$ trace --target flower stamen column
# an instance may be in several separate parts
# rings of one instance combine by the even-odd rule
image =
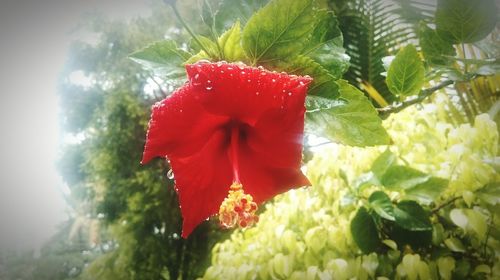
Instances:
[[[219,217],[220,225],[224,228],[231,228],[237,225],[243,228],[249,226],[251,226],[258,221],[258,217],[255,213],[257,209],[257,204],[253,201],[253,197],[249,194],[245,194],[244,190],[239,178],[239,173],[238,150],[240,138],[240,131],[238,125],[234,124],[231,127],[230,145],[229,154],[233,170],[233,182],[230,188],[227,196],[222,203],[219,209]]]

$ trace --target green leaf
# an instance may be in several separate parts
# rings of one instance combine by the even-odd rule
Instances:
[[[500,182],[495,182],[486,185],[477,192],[477,197],[486,203],[489,204],[493,205],[500,204]]]
[[[322,66],[308,57],[300,55],[290,60],[284,60],[274,63],[273,68],[292,74],[301,75],[308,75],[312,77],[313,81],[308,90],[308,96],[312,95],[324,97],[330,99],[336,99],[339,95],[338,86],[335,81],[336,79]]]
[[[193,52],[197,52],[204,51],[206,55],[210,58],[210,60],[216,61],[221,60],[221,54],[219,50],[219,48],[216,42],[215,42],[211,39],[204,36],[198,35],[196,37],[198,41],[198,42],[196,40],[192,39],[190,43],[191,49],[192,47]],[[203,47],[203,48],[197,43],[201,43]]]
[[[387,148],[383,153],[379,155],[372,165],[371,170],[376,177],[380,179],[381,178],[382,178],[385,173],[389,167],[390,167],[396,162],[397,158],[395,154],[391,152],[389,148]]]
[[[221,36],[218,40],[219,45],[222,51],[223,56],[222,59],[232,62],[239,61],[245,61],[246,59],[245,55],[240,43],[241,37],[241,30],[239,21],[237,21],[231,28],[221,35]]]
[[[181,49],[177,48],[176,43],[172,40],[166,40],[164,41],[156,42],[140,50],[130,54],[129,58],[134,61],[140,64],[145,68],[151,70],[156,74],[165,77],[172,78],[181,76],[186,74],[182,63],[190,57],[189,53]]]
[[[436,30],[441,37],[447,41],[453,43],[470,43],[478,41],[484,38],[495,28],[497,21],[497,8],[494,0],[438,0],[438,6],[435,15]]]
[[[238,19],[241,23],[245,24],[252,15],[266,4],[269,0],[222,0],[215,14],[215,26],[217,31],[225,30],[233,26],[234,22]]]
[[[375,109],[361,91],[344,81],[340,79],[337,83],[340,89],[340,98],[347,101],[349,103],[338,106],[333,106],[328,109],[306,112],[308,128],[313,132],[326,137],[336,142],[340,142],[347,145],[362,146],[381,145],[389,143],[389,136],[381,124],[381,121]]]
[[[435,177],[431,177],[426,181],[411,188],[405,191],[406,195],[405,198],[411,200],[415,200],[423,204],[429,205],[437,199],[441,193],[445,190],[448,185],[448,180],[440,178]]]
[[[406,166],[394,165],[395,166],[390,166],[382,177],[381,180],[382,185],[387,188],[393,190],[397,190],[401,189],[403,190],[412,188],[419,184],[426,182],[431,176],[420,171]]]
[[[416,94],[421,90],[424,80],[425,69],[414,45],[408,45],[400,50],[390,65],[387,74],[386,82],[389,89],[393,94],[406,96]]]
[[[411,231],[404,228],[396,224],[394,224],[392,229],[389,234],[392,239],[397,242],[399,248],[404,248],[406,244],[416,248],[423,248],[427,247],[431,245],[432,239],[432,231]]]
[[[414,201],[408,200],[399,202],[394,209],[394,213],[395,219],[396,224],[407,230],[412,231],[432,231],[432,225],[429,218],[429,214],[417,203]]]
[[[315,22],[312,0],[272,0],[265,6],[251,17],[248,22],[243,31],[243,48],[248,56],[255,64],[260,63],[287,58],[299,54],[303,49],[311,32]]]
[[[465,252],[466,250],[465,246],[463,244],[459,239],[455,238],[449,238],[444,241],[445,244],[451,251],[456,252]]]
[[[197,62],[201,60],[207,60],[212,61],[213,59],[204,51],[199,51],[198,53],[190,57],[184,64],[192,64]]]
[[[423,22],[419,26],[419,32],[418,32],[421,50],[425,58],[429,63],[439,65],[447,65],[453,62],[445,56],[455,56],[456,54],[455,50],[452,44],[444,40],[438,35],[436,31],[430,28]]]
[[[357,212],[355,216],[351,222],[350,228],[353,239],[361,250],[365,254],[373,252],[379,248],[382,244],[378,234],[377,228],[372,218],[368,212],[365,207],[361,207]]]
[[[371,208],[380,216],[388,220],[395,221],[394,213],[394,209],[391,201],[387,194],[382,191],[377,191],[373,193],[372,193],[369,198],[368,200]]]
[[[318,21],[312,33],[311,38],[304,51],[302,51],[326,69],[337,79],[341,78],[342,76],[347,70],[349,66],[349,56],[345,54],[345,51],[343,47],[343,41],[342,34],[339,28],[337,19],[333,12],[324,10],[319,10],[316,15],[318,19]]]
[[[368,172],[362,174],[355,179],[351,184],[353,188],[359,192],[363,191],[365,187],[376,186],[380,185],[380,183],[378,179],[373,173],[374,172]]]

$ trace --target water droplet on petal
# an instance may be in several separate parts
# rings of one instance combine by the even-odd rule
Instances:
[[[198,80],[199,76],[199,73],[197,73],[194,77],[195,80]]]
[[[251,81],[251,79],[249,79],[246,81],[250,83]]]
[[[173,178],[174,180],[174,174],[172,169],[169,169],[167,173],[167,178],[172,180]]]
[[[198,61],[197,60],[196,64],[202,64],[211,63],[209,60],[203,59]]]
[[[302,86],[305,84],[303,83],[305,82],[301,81],[298,83]]]
[[[245,71],[241,71],[241,74],[244,75],[247,73]]]
[[[211,86],[207,86],[206,89],[208,91],[212,90],[213,87]]]
[[[211,80],[207,80],[207,83],[210,84],[213,82]]]
[[[272,79],[272,82],[275,83],[276,81],[276,79]]]
[[[292,92],[288,92],[288,96],[292,96]]]
[[[229,66],[228,65],[227,70],[233,70],[233,67]]]
[[[261,93],[257,91],[255,94],[258,95]]]

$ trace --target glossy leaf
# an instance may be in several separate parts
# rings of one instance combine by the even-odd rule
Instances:
[[[391,64],[387,72],[387,85],[389,89],[393,94],[406,96],[416,94],[420,91],[424,82],[424,77],[425,71],[423,63],[418,55],[416,48],[412,45],[408,45],[400,50]]]
[[[497,8],[494,0],[439,0],[435,16],[436,28],[439,35],[444,39],[452,43],[470,43],[478,41],[486,37],[494,28],[497,22]]]
[[[306,38],[310,35],[315,22],[312,0],[273,0],[265,6],[251,17],[248,22],[243,31],[243,47],[248,57],[255,63],[261,63],[286,58],[300,53],[307,42]]]
[[[444,241],[445,244],[451,251],[456,252],[465,252],[466,250],[465,246],[463,244],[459,239],[455,238],[451,237],[453,238],[449,238]]]
[[[382,191],[377,191],[373,193],[372,193],[369,198],[368,200],[370,204],[370,207],[380,216],[385,219],[393,221],[395,220],[394,213],[394,208],[390,199],[387,194]]]
[[[414,201],[406,200],[408,201],[402,201],[394,208],[394,212],[395,220],[396,224],[407,230],[412,231],[432,231],[432,226],[429,218],[429,214],[425,212],[425,211],[419,204]]]
[[[339,142],[344,144],[358,146],[367,146],[387,144],[389,141],[389,136],[383,127],[375,109],[362,92],[361,92],[353,86],[344,81],[337,81],[340,89],[340,98],[347,101],[346,105],[337,106],[324,110],[319,110],[307,113],[307,117],[308,123],[315,131],[335,142]]]
[[[198,35],[197,37],[196,35],[197,41],[193,39],[191,40],[190,45],[192,48],[194,52],[198,52],[203,51],[207,54],[210,59],[216,61],[216,60],[220,60],[222,55],[216,42],[215,42],[211,39],[204,36]],[[202,44],[203,48],[199,45]]]
[[[445,65],[451,63],[450,59],[445,56],[455,56],[456,54],[454,47],[451,43],[442,39],[435,30],[429,27],[424,23],[419,24],[419,40],[421,49],[424,56],[427,61],[432,64],[441,65]]]
[[[221,35],[221,36],[218,40],[218,42],[222,52],[222,59],[228,61],[232,62],[241,61],[245,61],[246,59],[244,52],[241,46],[241,32],[240,23],[238,20],[231,28]]]
[[[216,31],[220,31],[225,30],[231,28],[236,20],[238,20],[243,24],[245,24],[255,12],[264,6],[269,0],[222,0],[217,8],[217,10],[215,13],[215,25]]]
[[[306,56],[299,55],[290,60],[283,60],[275,63],[275,68],[279,70],[284,71],[290,74],[303,75],[308,75],[312,77],[313,81],[308,91],[308,95],[321,96],[330,99],[336,99],[339,95],[339,91],[336,79],[328,70],[312,59]]]
[[[448,180],[440,178],[435,177],[431,177],[426,181],[411,188],[405,191],[406,194],[405,199],[415,200],[423,204],[427,205],[431,203],[437,199],[441,193],[445,190],[448,185]]]
[[[500,182],[494,182],[496,183],[492,183],[488,184],[481,189],[477,192],[477,196],[483,201],[488,204],[495,205],[500,204]]]
[[[408,230],[402,227],[397,224],[394,224],[392,229],[389,234],[390,237],[397,242],[398,246],[402,248],[406,245],[409,245],[414,248],[422,248],[427,247],[431,244],[432,240],[432,230],[426,231],[414,231]]]
[[[420,171],[407,166],[395,165],[388,168],[385,173],[381,179],[381,183],[387,188],[393,190],[400,190],[409,189],[419,184],[426,182],[431,176]]]
[[[397,159],[395,154],[390,151],[390,149],[386,149],[383,153],[378,156],[377,159],[373,162],[371,170],[375,175],[378,179],[382,178],[385,173],[389,167],[390,167],[395,163]]]
[[[382,244],[378,234],[377,228],[372,218],[368,212],[365,207],[361,207],[357,212],[351,223],[350,227],[352,236],[354,240],[363,253],[370,253],[375,251]]]
[[[183,50],[178,48],[173,40],[166,40],[151,44],[143,49],[132,53],[129,57],[134,61],[140,64],[145,68],[151,70],[156,74],[166,77],[178,77],[184,75],[185,73],[183,66],[184,61],[190,57],[190,54]]]
[[[307,55],[326,69],[337,79],[341,78],[342,76],[347,70],[349,66],[349,56],[345,54],[345,51],[343,47],[343,41],[342,34],[338,26],[338,22],[333,12],[324,10],[319,10],[316,15],[318,22],[312,33],[311,38],[304,51]]]

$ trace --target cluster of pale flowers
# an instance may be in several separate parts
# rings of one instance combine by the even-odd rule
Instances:
[[[401,163],[435,176],[449,180],[449,184],[435,203],[437,205],[457,196],[465,202],[450,211],[451,220],[476,249],[486,243],[495,252],[500,252],[500,242],[487,233],[492,214],[488,209],[478,206],[477,190],[490,183],[499,181],[500,177],[491,164],[498,152],[498,133],[496,125],[487,114],[478,115],[473,124],[452,124],[446,109],[447,99],[446,95],[437,94],[433,103],[407,109],[388,118],[383,122],[393,141],[393,145],[363,148],[332,144],[322,146],[305,168],[313,186],[289,191],[277,197],[266,206],[255,227],[235,231],[229,239],[218,244],[213,249],[211,266],[205,271],[204,279],[389,279],[390,275],[384,275],[381,271],[389,273],[397,279],[451,279],[453,274],[459,267],[460,260],[447,256],[430,259],[429,254],[421,255],[413,251],[401,250],[393,240],[383,240],[388,250],[382,255],[375,254],[362,255],[350,234],[350,223],[357,210],[362,205],[362,201],[349,195],[349,189],[359,176],[369,171],[374,160],[388,148],[396,155]],[[500,257],[496,255],[493,267],[486,264],[473,264],[470,270],[472,274],[483,273],[491,277],[500,277]],[[453,238],[452,243],[441,225],[434,229],[433,243],[454,250],[460,240]],[[399,193],[386,191],[394,202],[401,198]],[[367,196],[376,189],[374,185],[363,190]]]

